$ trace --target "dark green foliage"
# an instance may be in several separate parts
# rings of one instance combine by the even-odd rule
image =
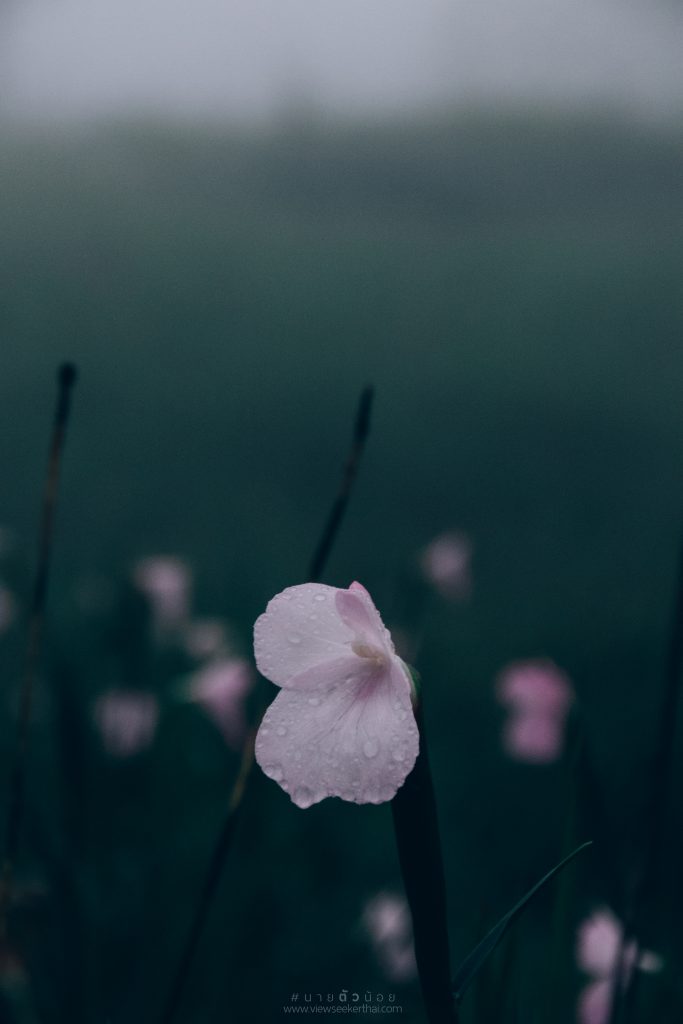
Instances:
[[[357,578],[368,587],[387,621],[415,631],[445,856],[454,961],[469,951],[512,892],[521,892],[569,842],[566,767],[517,765],[502,755],[493,681],[512,659],[548,656],[569,673],[580,697],[594,776],[599,780],[607,847],[595,832],[597,868],[564,903],[559,1000],[568,1007],[580,982],[572,962],[575,923],[592,904],[617,899],[639,831],[668,629],[683,492],[683,350],[681,132],[602,118],[473,115],[417,125],[320,127],[241,137],[150,126],[74,130],[70,138],[4,138],[0,158],[0,524],[14,528],[21,546],[0,563],[1,579],[26,596],[56,362],[70,357],[82,370],[59,509],[44,675],[33,728],[29,820],[23,851],[23,891],[39,895],[18,907],[41,1024],[143,1024],[158,1012],[239,762],[206,717],[170,699],[179,678],[193,668],[181,652],[158,652],[125,579],[137,556],[172,551],[193,561],[196,613],[226,617],[248,651],[252,623],[274,592],[301,580],[339,480],[354,403],[367,380],[377,385],[372,438],[326,579],[341,586]],[[299,812],[275,786],[259,778],[186,995],[186,1024],[278,1020],[291,991],[398,990],[407,1021],[421,1019],[416,984],[393,985],[376,962],[359,921],[366,898],[401,885],[388,808],[357,808],[335,801]],[[542,893],[490,961],[478,981],[514,976],[520,986],[503,1020],[545,1023],[547,959],[554,909]],[[120,683],[156,691],[165,707],[154,747],[129,763],[106,757],[91,719],[94,697]],[[415,570],[415,555],[436,533],[453,526],[468,531],[475,545],[472,599],[457,606],[428,595]],[[18,628],[0,636],[3,765],[9,764],[12,693],[22,659]],[[664,933],[654,912],[646,942],[664,951],[674,978],[682,954],[680,928]],[[653,994],[649,977],[640,994],[656,1008],[649,1020],[676,1020],[677,982]],[[662,878],[676,880],[683,849],[679,819],[673,822]]]

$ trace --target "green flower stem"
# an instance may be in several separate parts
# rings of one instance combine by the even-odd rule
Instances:
[[[456,1024],[458,1015],[452,994],[446,900],[446,890],[435,797],[431,774],[421,700],[414,709],[420,735],[420,751],[414,768],[391,802],[399,858],[407,899],[412,913],[416,961],[429,1024]]]
[[[71,406],[72,392],[77,376],[76,367],[69,363],[64,363],[58,368],[57,379],[58,390],[43,495],[37,562],[29,613],[27,644],[19,702],[16,742],[9,783],[9,796],[5,829],[4,850],[0,879],[0,946],[6,942],[9,910],[12,900],[13,878],[25,808],[26,774],[35,680],[41,664],[45,613],[62,455]]]

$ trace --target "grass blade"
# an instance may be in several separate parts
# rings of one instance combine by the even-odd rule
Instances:
[[[503,916],[459,966],[453,981],[453,990],[457,1001],[461,1001],[465,992],[483,964],[498,945],[508,929],[521,914],[535,895],[583,850],[592,845],[592,841],[586,841],[564,858],[545,875]]]

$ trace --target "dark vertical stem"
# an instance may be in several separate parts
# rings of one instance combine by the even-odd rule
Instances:
[[[683,538],[680,545],[674,610],[666,669],[665,686],[660,710],[657,744],[652,762],[649,793],[644,815],[642,834],[647,839],[640,870],[636,876],[623,930],[618,967],[618,979],[624,975],[626,950],[631,941],[638,939],[640,920],[644,907],[655,891],[660,880],[666,844],[667,812],[671,798],[677,724],[683,663]],[[635,967],[630,973],[621,992],[617,980],[612,1017],[613,1023],[631,1018],[636,999],[639,971]]]
[[[252,730],[246,740],[243,748],[240,770],[232,790],[225,819],[214,847],[192,920],[160,1019],[158,1024],[170,1024],[175,1019],[206,920],[229,853],[242,806],[243,799],[252,775],[256,730]],[[340,487],[327,519],[309,567],[308,582],[317,582],[323,573],[344,517],[369,432],[371,411],[375,389],[368,385],[361,394],[355,420],[351,446],[343,471]]]
[[[58,370],[58,392],[44,488],[36,570],[29,614],[27,643],[20,697],[15,753],[11,770],[0,893],[0,943],[6,939],[8,910],[11,900],[12,880],[24,812],[27,755],[35,678],[41,660],[47,594],[61,461],[71,404],[72,391],[77,375],[76,367],[66,362]]]
[[[456,1024],[458,1016],[452,993],[445,882],[436,804],[430,768],[426,734],[420,701],[414,711],[420,734],[420,749],[415,766],[391,803],[399,858],[407,899],[412,913],[416,961],[429,1024]]]
[[[218,886],[231,844],[242,806],[242,796],[253,766],[255,731],[252,731],[247,739],[243,748],[241,764],[237,779],[232,790],[225,819],[213,850],[199,896],[195,912],[160,1020],[160,1024],[170,1024],[178,1008],[203,930],[213,897]]]
[[[341,485],[316,548],[309,567],[308,582],[318,582],[322,576],[343,518],[358,470],[361,458],[370,428],[371,411],[374,398],[374,387],[368,386],[363,390],[359,402],[355,421],[351,448],[344,469]]]

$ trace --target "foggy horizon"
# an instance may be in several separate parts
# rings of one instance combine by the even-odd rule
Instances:
[[[648,116],[679,112],[683,95],[681,11],[665,4],[651,8],[634,0],[624,5],[612,0],[577,0],[572,6],[561,0],[494,0],[486,5],[430,0],[376,0],[369,9],[361,0],[325,0],[313,6],[301,0],[236,0],[228,5],[220,0],[198,0],[190,9],[178,2],[120,0],[115,6],[105,0],[63,0],[50,6],[43,0],[30,0],[4,8],[0,113],[11,118],[70,118],[152,114],[182,118],[264,119],[291,109],[350,114],[410,112],[445,103],[460,106],[501,103],[540,106],[609,105]]]

